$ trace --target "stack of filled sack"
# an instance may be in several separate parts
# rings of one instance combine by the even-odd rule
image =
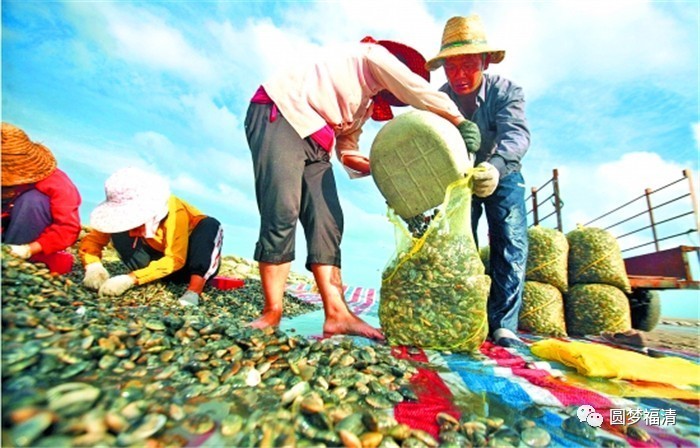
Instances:
[[[526,268],[526,281],[524,286],[523,301],[519,316],[519,329],[536,334],[558,337],[567,336],[563,293],[567,293],[568,287],[568,273],[567,273],[569,246],[566,236],[557,230],[535,226],[528,229],[528,256]]]
[[[570,335],[595,335],[605,332],[623,332],[631,329],[631,322],[629,302],[626,293],[632,292],[619,246],[614,236],[604,229],[580,227],[566,235],[569,244],[568,269],[569,290],[565,301],[566,327]]]

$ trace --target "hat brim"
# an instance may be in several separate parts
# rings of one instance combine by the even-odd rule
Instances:
[[[464,45],[460,46],[452,47],[441,51],[438,55],[428,61],[425,65],[426,69],[432,71],[441,67],[444,63],[445,58],[449,57],[462,55],[487,53],[491,55],[490,63],[495,64],[499,63],[505,58],[505,50],[495,49],[487,45]]]
[[[2,162],[2,178],[0,183],[3,187],[7,187],[35,183],[44,179],[51,175],[57,167],[57,162],[51,151],[43,145],[38,143],[28,142],[22,152],[14,152],[15,148],[3,147]]]
[[[381,40],[376,42],[385,48],[393,55],[409,68],[412,72],[420,76],[429,82],[430,80],[430,74],[426,67],[425,58],[420,52],[409,46],[398,42],[387,40]],[[399,107],[407,105],[401,101],[397,97],[387,90],[383,90],[380,94],[389,105]]]
[[[156,204],[143,202],[131,202],[124,204],[117,204],[106,201],[101,203],[94,209],[90,215],[90,226],[94,229],[104,233],[116,233],[123,232],[134,229],[146,223],[154,214]]]

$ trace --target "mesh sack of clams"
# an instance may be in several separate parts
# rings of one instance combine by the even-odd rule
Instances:
[[[569,245],[565,235],[556,229],[545,228],[540,226],[535,226],[528,229],[528,254],[526,272],[526,280],[544,283],[554,286],[564,294],[568,288],[568,261]]]
[[[431,112],[414,110],[400,115],[385,124],[376,135],[370,150],[370,166],[373,180],[391,208],[401,217],[407,220],[413,218],[442,203],[448,185],[465,175],[474,164],[467,152],[464,142],[457,128],[447,120]]]
[[[443,204],[422,238],[413,238],[404,225],[390,209],[390,217],[396,228],[398,238],[396,254],[384,269],[380,293],[379,316],[381,326],[390,343],[396,345],[408,345],[431,349],[470,352],[476,351],[485,340],[488,329],[486,307],[490,284],[490,278],[484,274],[484,269],[471,232],[471,175],[448,186]]]
[[[552,285],[544,283],[532,281],[526,281],[524,287],[522,306],[519,315],[519,329],[535,334],[557,337],[562,337],[567,335],[565,317],[563,296],[559,289]]]
[[[479,252],[480,258],[485,267],[485,274],[490,275],[490,245],[488,245],[480,248]]]
[[[603,332],[623,332],[631,329],[631,319],[629,302],[625,293],[616,287],[604,284],[579,284],[570,286],[569,291],[565,296],[565,304],[566,326],[569,335],[577,336],[588,335],[597,335]]]
[[[592,283],[600,283],[614,286],[630,294],[631,288],[620,249],[616,238],[606,230],[598,228],[581,226],[566,235],[569,245],[568,268],[568,275],[569,285]]]

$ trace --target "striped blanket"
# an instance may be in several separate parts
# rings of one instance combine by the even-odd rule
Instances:
[[[505,417],[517,417],[524,409],[535,405],[545,413],[536,422],[550,433],[553,446],[596,446],[596,444],[563,431],[560,423],[583,405],[591,406],[604,417],[602,426],[597,430],[600,436],[626,442],[632,446],[700,446],[700,388],[679,388],[662,384],[588,378],[577,374],[575,370],[562,364],[540,360],[526,350],[505,349],[494,345],[487,341],[482,346],[478,355],[467,355],[418,350],[407,351],[405,347],[394,347],[395,356],[428,363],[432,368],[421,368],[413,380],[419,401],[402,403],[395,407],[394,414],[398,421],[429,432],[436,437],[438,432],[435,416],[438,412],[447,412],[457,416],[465,412],[483,415],[496,412]],[[378,294],[373,288],[345,287],[345,297],[350,309],[372,325],[378,326]],[[311,323],[302,316],[290,319],[284,325],[308,336],[318,336],[323,320],[322,311]],[[624,436],[621,431],[624,423],[633,423],[647,431],[653,437],[650,442],[642,442]],[[320,296],[307,285],[294,285],[287,290],[305,301],[320,303]],[[540,338],[534,336],[525,338],[527,342],[534,342]],[[593,338],[588,343],[602,343]],[[676,354],[667,350],[668,355]]]

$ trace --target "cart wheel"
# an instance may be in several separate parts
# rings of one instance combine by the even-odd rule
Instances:
[[[661,310],[660,296],[657,291],[641,289],[636,289],[628,296],[630,304],[632,325],[632,328],[647,332],[654,329],[660,320]]]

